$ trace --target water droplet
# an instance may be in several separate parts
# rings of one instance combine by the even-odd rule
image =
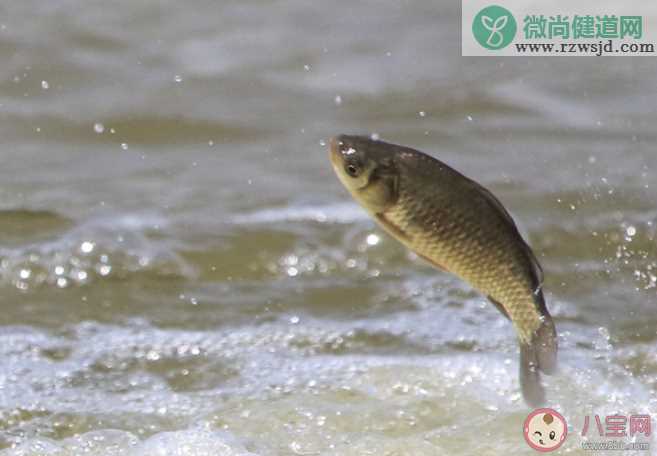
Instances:
[[[290,267],[287,269],[287,273],[290,277],[294,277],[297,276],[299,271],[298,270],[296,267]]]
[[[94,248],[94,243],[93,243],[89,241],[85,241],[81,243],[80,250],[84,253],[90,253]]]
[[[101,265],[98,269],[99,274],[102,276],[108,276],[111,271],[112,267],[109,265],[103,264],[105,265]]]
[[[208,143],[208,144],[211,148],[214,144],[214,141],[213,140],[209,140]]]
[[[326,141],[322,139],[322,140],[319,141],[319,145],[322,146],[326,146]]]
[[[300,321],[300,317],[296,315],[293,315],[289,320],[291,324],[298,324]]]
[[[129,147],[127,143],[121,143],[121,148],[124,150],[128,150]]]
[[[27,269],[21,269],[19,273],[20,278],[24,280],[28,279],[31,275],[31,270]]]
[[[80,270],[77,275],[78,280],[80,281],[84,281],[87,279],[88,275],[88,274],[86,271],[82,270]]]
[[[419,111],[419,113],[420,117],[424,117],[426,116],[426,112],[424,111]]]
[[[334,99],[334,103],[338,106],[340,106],[342,103],[342,97],[340,95],[336,95]]]
[[[468,115],[467,118],[468,121],[473,121],[473,117],[470,115]]]
[[[375,141],[378,141],[380,139],[380,135],[377,133],[372,133],[370,136],[371,139]]]
[[[66,278],[62,277],[61,277],[57,279],[56,283],[59,288],[63,288],[67,286],[68,282]]]
[[[306,65],[308,64],[304,65],[304,70],[306,71],[310,71],[311,68],[310,65]]]
[[[98,122],[94,124],[94,131],[99,134],[103,133],[105,128],[103,124],[99,122]]]
[[[56,275],[60,275],[64,274],[64,267],[60,265],[55,267],[54,271]]]
[[[284,264],[288,265],[289,266],[297,265],[299,261],[299,257],[297,255],[291,254],[290,254],[283,259]]]
[[[41,86],[43,90],[45,90],[49,89],[49,85],[48,81],[44,80],[41,81]]]
[[[182,82],[183,79],[181,75],[176,75],[174,76],[174,80],[177,84],[178,83]]]
[[[627,226],[626,232],[627,236],[631,237],[635,235],[636,235],[636,228],[633,226],[629,226],[628,228]]]
[[[380,241],[380,239],[378,235],[374,234],[369,234],[366,239],[367,244],[371,246],[377,245]]]

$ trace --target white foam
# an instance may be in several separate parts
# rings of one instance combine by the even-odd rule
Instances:
[[[308,221],[342,223],[351,223],[368,219],[366,212],[354,203],[337,203],[324,206],[297,206],[272,209],[265,209],[247,214],[238,215],[232,218],[232,222],[240,224],[256,224],[291,221]]]
[[[254,454],[248,452],[240,445],[234,442],[232,437],[225,433],[205,430],[184,430],[186,431],[166,432],[157,434],[134,447],[128,454],[132,456],[247,456]]]
[[[14,448],[10,448],[0,452],[0,456],[77,456],[82,454],[92,456],[256,456],[244,449],[242,445],[238,444],[232,436],[226,433],[201,429],[194,429],[171,432],[164,432],[158,433],[142,441],[132,434],[124,431],[105,429],[86,433],[59,441],[43,438],[29,440]]]

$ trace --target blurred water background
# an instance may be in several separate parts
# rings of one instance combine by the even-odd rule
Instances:
[[[453,277],[435,271],[381,232],[340,186],[328,163],[325,142],[334,133],[380,134],[380,138],[426,150],[492,189],[517,217],[545,268],[547,300],[560,332],[560,375],[546,379],[551,403],[574,427],[562,452],[579,454],[584,416],[657,412],[657,294],[656,61],[651,58],[465,58],[460,56],[460,5],[454,2],[136,1],[22,0],[0,4],[0,394],[0,455],[411,455],[532,454],[520,431],[528,410],[517,391],[517,347],[510,324],[480,296]]]

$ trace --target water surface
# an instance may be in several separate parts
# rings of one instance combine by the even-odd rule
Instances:
[[[454,277],[433,270],[383,233],[351,200],[332,173],[324,142],[335,133],[365,133],[425,150],[488,186],[514,213],[546,270],[545,291],[560,335],[560,374],[547,379],[551,406],[561,411],[574,429],[562,451],[579,455],[584,416],[657,412],[657,294],[655,176],[657,101],[653,58],[461,58],[459,4],[376,2],[145,2],[23,1],[4,4],[0,18],[0,289],[0,455],[294,455],[409,455],[534,454],[522,439],[521,424],[529,411],[518,393],[516,344],[510,324],[484,299]]]

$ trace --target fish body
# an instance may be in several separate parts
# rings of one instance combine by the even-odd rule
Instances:
[[[330,159],[338,177],[352,195],[389,234],[437,268],[455,274],[487,297],[512,323],[515,328],[520,348],[520,382],[525,401],[533,407],[545,402],[545,393],[540,381],[539,371],[549,374],[556,370],[557,338],[555,328],[543,298],[542,288],[543,272],[535,256],[520,234],[512,218],[496,197],[488,190],[440,161],[417,150],[364,137],[342,135],[330,140]]]

